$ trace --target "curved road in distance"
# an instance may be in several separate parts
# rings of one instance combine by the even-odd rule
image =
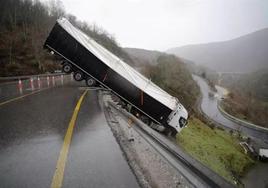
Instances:
[[[126,187],[135,188],[139,186],[135,177],[127,163],[107,123],[104,115],[99,105],[95,91],[88,91],[83,101],[82,101],[72,133],[72,137],[66,159],[60,159],[62,147],[65,140],[67,129],[70,125],[77,103],[85,89],[80,87],[85,84],[71,81],[69,74],[61,80],[61,77],[55,79],[53,84],[51,78],[49,85],[46,79],[42,79],[40,89],[38,85],[38,80],[34,80],[34,88],[32,88],[29,80],[22,82],[23,88],[21,89],[16,82],[0,84],[0,171],[0,177],[1,187],[51,187],[59,160],[65,164],[63,179],[61,182],[62,187],[115,187],[113,188]]]
[[[208,117],[226,127],[227,128],[235,130],[239,130],[243,133],[251,137],[256,140],[257,138],[258,143],[265,147],[266,146],[267,148],[268,144],[268,134],[264,132],[252,128],[252,129],[245,126],[240,125],[228,119],[222,115],[217,106],[217,101],[218,99],[214,97],[209,97],[209,92],[213,93],[205,80],[199,76],[193,75],[194,80],[196,81],[200,88],[202,94],[201,109]]]

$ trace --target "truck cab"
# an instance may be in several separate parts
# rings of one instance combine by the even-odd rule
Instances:
[[[179,103],[178,102],[177,108],[169,115],[167,123],[168,123],[168,125],[176,129],[177,132],[180,132],[182,129],[183,128],[187,125],[188,113],[186,109]]]

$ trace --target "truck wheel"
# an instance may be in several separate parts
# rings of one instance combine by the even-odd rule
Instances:
[[[177,133],[176,129],[172,127],[169,127],[169,126],[165,128],[164,133],[166,136],[171,137],[175,137]]]
[[[76,71],[73,76],[76,81],[82,81],[83,79],[83,73],[80,71]]]
[[[95,80],[91,78],[87,78],[86,80],[86,84],[88,87],[92,87],[96,85],[96,81]]]
[[[171,130],[171,135],[172,137],[176,137],[177,133],[178,133],[176,129],[172,127]]]
[[[62,70],[63,72],[69,74],[67,73],[71,73],[72,69],[71,65],[67,63],[65,63],[62,68]]]

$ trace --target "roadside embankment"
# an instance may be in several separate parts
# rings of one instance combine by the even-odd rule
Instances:
[[[147,142],[146,139],[139,134],[134,127],[136,126],[132,119],[129,119],[120,115],[117,111],[110,107],[108,101],[111,101],[110,95],[103,95],[100,91],[99,96],[99,101],[102,106],[104,110],[105,115],[109,125],[127,160],[130,166],[137,178],[141,187],[162,187],[160,188],[179,187],[183,188],[186,187],[193,187],[193,185],[181,174],[168,163],[165,158],[156,151],[154,147]]]
[[[189,120],[187,128],[183,129],[181,133],[177,135],[177,142],[185,151],[205,165],[207,166],[226,179],[231,182],[235,184],[239,184],[240,178],[244,175],[246,171],[254,162],[248,155],[244,154],[242,149],[239,144],[239,141],[237,137],[231,135],[227,132],[216,128],[212,129],[204,124],[203,122],[194,117]]]
[[[168,138],[158,133],[131,115],[127,112],[123,110],[119,107],[113,102],[108,102],[108,107],[108,111],[115,109],[121,113],[119,113],[125,117],[125,126],[127,133],[131,133],[128,141],[133,144],[136,143],[137,138],[132,137],[136,131],[140,134],[141,138],[145,139],[145,142],[153,147],[157,151],[159,155],[164,157],[164,161],[167,160],[169,165],[170,163],[173,167],[187,179],[196,187],[233,187],[233,185],[228,182],[223,178],[204,165],[199,162],[186,153],[176,144],[176,140],[173,138]],[[120,116],[119,114],[119,119],[112,121],[111,125],[112,129],[118,130],[123,124],[117,124],[120,120]],[[133,166],[133,161],[136,161],[137,157],[133,158],[134,154],[130,152],[130,165]],[[155,141],[148,141],[148,137],[152,137],[157,140],[157,143],[161,145],[160,147],[155,145]],[[115,135],[118,140],[120,145],[120,140],[125,139],[123,136],[119,136],[117,131]],[[150,162],[149,166],[141,168],[150,171],[152,167],[153,163]],[[128,142],[123,142],[121,146],[125,152],[125,147],[129,145]],[[163,169],[158,167],[157,173],[166,174],[165,170],[162,172]],[[142,129],[149,134],[146,137],[144,134],[137,130]],[[148,155],[148,159],[142,160],[142,165],[145,160],[146,165],[147,161],[153,156]],[[139,140],[138,146],[142,145],[141,139],[137,139]],[[144,155],[144,151],[140,152],[142,153],[138,153],[138,159],[140,154]],[[161,180],[158,177],[154,182]],[[112,116],[118,118],[116,114]],[[165,149],[161,149],[165,145]],[[172,168],[169,170],[174,171]],[[165,177],[168,179],[170,177]],[[128,152],[125,153],[128,155]],[[159,164],[159,161],[156,163]],[[113,108],[109,108],[110,106]],[[129,156],[126,157],[129,158]],[[181,185],[181,183],[178,184]]]

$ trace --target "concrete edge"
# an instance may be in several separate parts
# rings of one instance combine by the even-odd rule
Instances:
[[[131,160],[130,161],[130,157],[128,153],[127,148],[122,145],[123,144],[122,140],[118,139],[115,132],[113,130],[111,126],[111,124],[118,124],[119,122],[113,117],[112,116],[110,111],[107,107],[103,99],[103,91],[99,90],[100,91],[97,91],[98,104],[99,104],[101,109],[102,109],[108,125],[110,128],[122,152],[123,156],[126,160],[139,185],[142,188],[151,188],[151,186],[149,182],[138,165],[136,163],[138,162]]]
[[[268,128],[260,127],[262,126],[258,125],[242,120],[233,116],[225,111],[220,105],[219,99],[217,102],[217,107],[223,116],[234,122],[239,124],[240,125],[248,127],[246,128],[254,129],[258,131],[263,131],[268,133]]]
[[[234,187],[234,185],[233,185],[226,180],[215,172],[210,169],[198,161],[188,154],[185,153],[181,150],[173,143],[169,140],[165,138],[157,132],[153,130],[149,127],[145,125],[141,121],[131,114],[130,114],[126,111],[119,108],[113,105],[110,105],[114,108],[119,111],[123,114],[129,118],[130,118],[137,124],[141,127],[147,129],[145,130],[154,136],[160,138],[161,141],[165,143],[166,146],[172,150],[176,152],[188,163],[192,165],[208,177],[210,178],[217,183],[220,187]],[[188,170],[192,171],[189,169],[188,169]]]

